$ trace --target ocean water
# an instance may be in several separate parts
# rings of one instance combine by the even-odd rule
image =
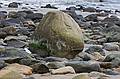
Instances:
[[[14,2],[29,3],[30,5],[28,6],[33,7],[37,7],[37,8],[41,6],[41,5],[45,5],[50,3],[51,4],[57,7],[59,7],[59,9],[65,9],[67,7],[77,5],[81,5],[87,7],[96,7],[100,9],[104,9],[113,10],[117,9],[120,10],[120,0],[102,0],[105,2],[97,2],[100,0],[0,0],[0,2],[1,2],[8,5],[9,3]],[[22,5],[25,6],[27,5]]]
[[[86,2],[84,1],[93,2],[98,2],[100,0],[0,0],[1,1],[7,1],[12,2],[13,1],[26,2],[47,2],[51,3],[56,2],[69,2],[67,3],[72,2]],[[120,3],[120,0],[102,0],[105,2],[109,2],[112,3],[110,2],[115,3]]]

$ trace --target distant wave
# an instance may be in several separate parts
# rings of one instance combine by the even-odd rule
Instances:
[[[120,3],[120,0],[104,0],[102,1],[113,3]]]
[[[60,2],[58,3],[62,2],[66,2],[64,3],[68,2],[66,3],[73,2],[86,2],[84,1],[93,2],[99,2],[101,0],[5,0],[6,1],[18,1],[31,2],[51,2],[49,3],[55,2],[53,3]],[[120,0],[102,0],[102,1],[106,2],[115,3],[120,3]],[[1,0],[0,1],[5,1],[3,0]]]

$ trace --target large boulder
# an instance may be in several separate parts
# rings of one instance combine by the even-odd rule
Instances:
[[[47,45],[46,48],[50,50],[49,55],[61,57],[72,58],[83,50],[84,46],[83,35],[82,36],[82,31],[79,26],[74,20],[72,17],[65,13],[60,11],[56,11],[52,12],[48,12],[42,20],[39,25],[36,29],[34,33],[32,38],[37,41],[40,41],[40,43],[41,44],[36,46],[34,44],[33,47],[37,48],[37,46],[40,48],[41,48],[45,49],[45,45]],[[39,42],[37,43],[38,45],[39,43]]]

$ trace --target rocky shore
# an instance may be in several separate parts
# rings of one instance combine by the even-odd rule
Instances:
[[[53,6],[50,4],[45,5],[38,8],[30,7],[24,7],[20,5],[30,5],[28,4],[13,2],[3,7],[4,3],[0,3],[0,79],[120,79],[120,14],[119,16],[120,11],[116,9],[113,13],[112,10],[108,10],[100,9],[92,7],[85,7],[81,5],[72,6],[68,7],[61,11],[58,7]]]

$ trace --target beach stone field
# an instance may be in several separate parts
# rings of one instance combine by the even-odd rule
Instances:
[[[65,3],[63,8],[63,4],[59,4],[45,3],[43,6],[39,3],[30,3],[15,1],[10,1],[4,0],[8,2],[1,2],[0,5],[0,79],[120,79],[120,9],[105,9],[103,4],[104,0],[97,0],[96,4],[101,4],[100,6],[94,7],[83,5],[79,5],[72,3]]]

